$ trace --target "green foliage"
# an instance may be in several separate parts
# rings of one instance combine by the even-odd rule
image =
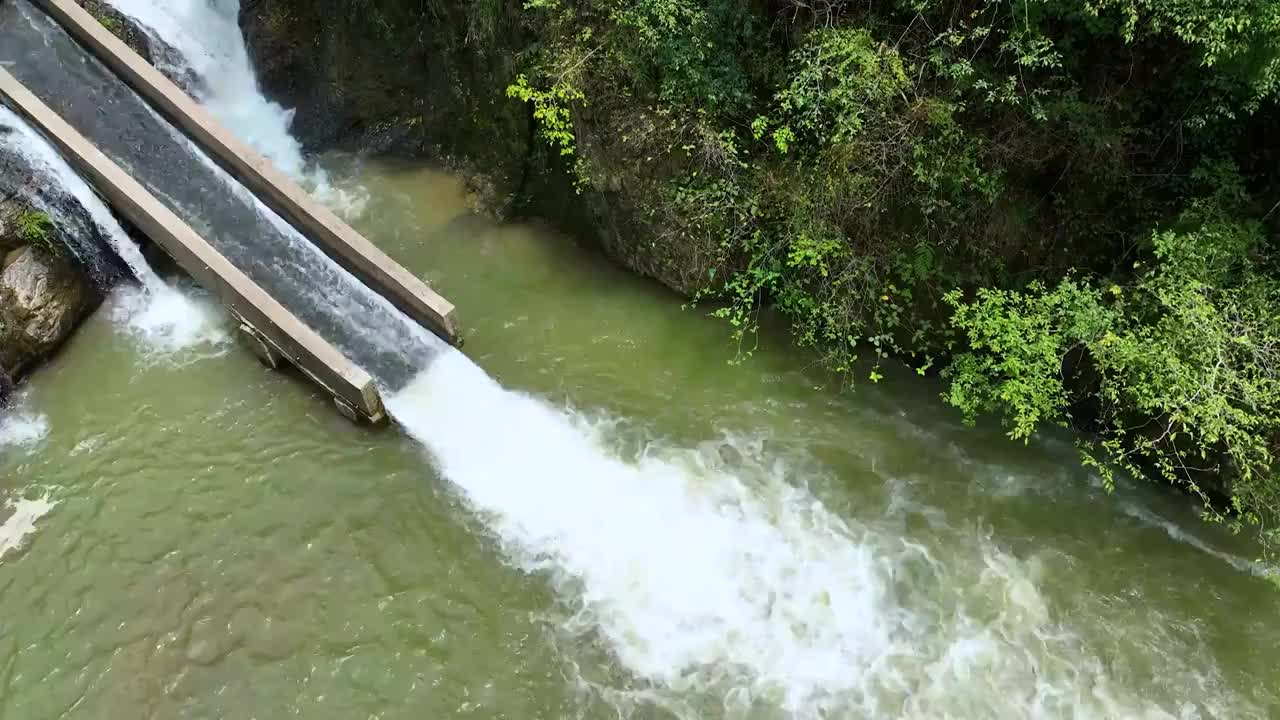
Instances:
[[[1233,95],[1243,111],[1253,113],[1264,99],[1274,98],[1280,87],[1280,4],[1274,0],[1088,0],[1085,5],[1088,12],[1097,15],[1115,13],[1122,21],[1124,38],[1132,43],[1143,35],[1171,36],[1196,51],[1202,65],[1219,69],[1222,75],[1212,84],[1216,90],[1225,90]],[[1231,116],[1236,115],[1236,108],[1223,104],[1216,109]]]
[[[530,104],[544,142],[573,160],[578,186],[625,199],[641,251],[626,260],[663,279],[688,275],[701,280],[686,292],[714,301],[742,357],[755,348],[757,320],[765,310],[784,314],[796,338],[846,380],[883,380],[878,364],[896,357],[923,373],[944,366],[948,401],[969,417],[1000,415],[1014,440],[1027,441],[1044,423],[1066,425],[1080,432],[1088,459],[1108,473],[1121,470],[1174,483],[1204,497],[1215,517],[1272,527],[1280,517],[1280,495],[1272,492],[1280,407],[1275,377],[1277,275],[1275,263],[1275,188],[1279,188],[1280,0],[968,0],[898,0],[888,3],[801,3],[794,0],[525,0],[523,23],[534,39],[507,94]]]
[[[949,295],[955,325],[966,335],[967,349],[951,361],[948,400],[971,418],[992,411],[1007,420],[1010,437],[1026,440],[1042,423],[1072,424],[1077,406],[1095,413],[1092,439],[1084,443],[1086,458],[1100,468],[1109,482],[1114,469],[1160,478],[1187,488],[1205,501],[1210,516],[1272,528],[1280,518],[1280,493],[1274,484],[1276,433],[1280,426],[1280,316],[1274,311],[1280,298],[1280,281],[1267,271],[1264,228],[1257,222],[1239,219],[1238,204],[1245,197],[1240,184],[1215,171],[1215,195],[1194,202],[1171,228],[1156,230],[1150,241],[1151,262],[1128,285],[1068,278],[1050,290],[1037,282],[1020,291],[982,289],[967,303],[957,291]]]
[[[404,45],[418,26],[420,14],[413,10],[414,4],[397,2],[399,0],[346,0],[347,7],[346,20],[362,28],[364,34],[370,35],[383,43],[395,46]],[[268,22],[290,22],[286,16]]]
[[[984,413],[998,412],[1008,420],[1010,437],[1025,441],[1045,422],[1067,423],[1071,398],[1062,372],[1071,352],[1089,341],[1112,338],[1111,328],[1116,322],[1115,314],[1104,303],[1101,291],[1069,277],[1050,291],[1035,280],[1023,291],[981,288],[972,302],[965,303],[959,290],[950,291],[945,298],[955,311],[951,322],[966,334],[968,351],[954,357],[949,367],[950,384],[947,399],[971,420]]]
[[[26,244],[50,254],[57,254],[58,247],[53,234],[53,224],[50,218],[46,213],[30,210],[25,210],[17,217],[18,235]]]
[[[571,85],[560,81],[545,91],[531,86],[527,77],[522,74],[517,77],[515,82],[507,88],[507,96],[518,99],[533,106],[533,116],[538,125],[541,136],[550,145],[558,149],[561,155],[572,155],[575,151],[576,139],[574,133],[571,109],[571,103],[584,101],[583,93]]]
[[[914,80],[901,54],[862,29],[833,28],[814,31],[792,56],[788,82],[774,95],[771,112],[752,121],[752,137],[767,140],[779,156],[766,166],[771,173],[781,167],[789,176],[787,184],[766,186],[758,205],[775,209],[758,233],[740,236],[732,250],[749,261],[725,286],[731,306],[718,312],[734,324],[736,332],[753,330],[759,304],[770,302],[792,320],[799,343],[823,349],[828,365],[840,373],[849,372],[863,353],[878,360],[905,352],[927,357],[932,349],[928,321],[917,312],[933,300],[934,288],[947,275],[936,263],[938,247],[951,247],[966,225],[987,212],[1000,187],[999,174],[987,168],[981,143],[966,135],[956,122],[956,104],[925,94]]]
[[[893,121],[907,103],[907,93],[914,90],[900,55],[893,50],[879,45],[865,29],[833,29],[813,32],[808,43],[793,54],[794,69],[790,75],[790,82],[776,96],[777,111],[789,122],[784,127],[790,137],[804,136],[821,143],[846,143],[857,139],[868,126]]]
[[[264,20],[267,27],[273,34],[282,35],[288,32],[290,28],[294,23],[294,19],[285,5],[282,4],[270,5]]]
[[[734,51],[735,45],[750,16],[742,12],[742,4],[733,0],[631,0],[627,2],[608,3],[610,24],[621,34],[629,35],[629,41],[617,49],[625,71],[652,78],[658,84],[660,100],[678,103],[698,103],[701,107],[712,110],[738,106],[747,99],[746,77]]]
[[[123,37],[124,27],[120,20],[113,16],[105,14],[98,14],[94,17],[102,26],[114,35],[118,37]]]

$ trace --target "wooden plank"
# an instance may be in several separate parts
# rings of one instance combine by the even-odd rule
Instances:
[[[284,173],[220,125],[211,114],[105,28],[93,16],[71,0],[33,0],[77,40],[240,181],[340,265],[384,297],[405,314],[455,346],[460,344],[454,306],[384,253],[309,195]]]
[[[0,67],[0,98],[61,150],[66,160],[113,206],[174,259],[190,275],[215,294],[239,319],[255,328],[282,355],[336,398],[372,421],[384,420],[385,412],[372,378],[238,269],[175,214],[35,96],[5,69]]]

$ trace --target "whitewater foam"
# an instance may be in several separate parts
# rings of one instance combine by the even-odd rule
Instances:
[[[47,417],[42,414],[27,411],[14,407],[9,408],[0,408],[0,449],[8,447],[31,447],[42,441],[47,435],[49,431],[49,425]]]
[[[1280,569],[1214,548],[1202,539],[1172,522],[1139,505],[1129,502],[1123,502],[1120,507],[1124,513],[1150,526],[1163,530],[1170,538],[1188,545],[1231,566],[1237,570],[1260,577],[1271,577],[1280,575]]]
[[[239,138],[250,144],[281,170],[299,181],[314,197],[347,217],[354,217],[362,213],[367,201],[367,194],[359,187],[339,187],[323,168],[306,160],[299,142],[290,132],[294,112],[267,98],[260,90],[239,25],[240,0],[168,0],[164,3],[153,0],[108,0],[109,4],[136,21],[181,53],[201,81],[197,98],[216,118]]]
[[[985,538],[944,558],[907,538],[840,519],[788,477],[789,466],[743,444],[734,463],[718,462],[716,454],[652,444],[631,461],[618,456],[602,423],[503,388],[459,352],[450,351],[386,404],[398,422],[428,449],[432,462],[487,522],[510,560],[526,571],[545,573],[567,606],[558,628],[574,643],[599,643],[642,683],[644,698],[663,697],[677,716],[700,716],[686,706],[689,694],[719,697],[732,718],[764,705],[798,718],[840,716],[939,718],[959,715],[990,717],[1171,717],[1163,709],[1112,686],[1108,671],[1077,636],[1056,622],[1039,588],[1039,563],[1017,560]]]
[[[782,693],[782,703],[797,708],[817,695],[850,686],[849,664],[868,666],[890,649],[889,629],[866,620],[889,613],[883,585],[872,578],[884,571],[869,545],[852,541],[851,531],[810,498],[781,484],[768,488],[770,494],[756,495],[736,478],[710,470],[701,454],[672,459],[650,454],[629,465],[609,453],[594,430],[535,398],[506,391],[458,352],[440,356],[424,374],[387,404],[407,431],[429,448],[439,468],[492,523],[508,551],[527,569],[551,570],[578,599],[591,627],[605,636],[621,662],[639,676],[674,688],[687,684],[705,667],[749,669],[763,691]]]
[[[166,284],[154,288],[123,287],[114,292],[109,302],[113,319],[143,341],[146,346],[156,351],[156,356],[170,358],[191,356],[190,350],[199,348],[207,350],[198,357],[218,356],[224,354],[231,345],[226,316],[223,310],[206,296],[194,296]]]
[[[20,498],[8,501],[7,506],[13,511],[0,527],[0,561],[11,550],[20,547],[26,538],[35,532],[37,522],[55,507],[56,503],[46,495],[35,499]]]

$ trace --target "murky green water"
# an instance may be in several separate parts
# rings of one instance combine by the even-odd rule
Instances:
[[[1201,525],[1185,502],[1138,486],[1107,498],[1060,438],[1018,448],[993,428],[963,429],[927,383],[900,378],[840,395],[778,336],[744,363],[730,366],[724,328],[650,284],[624,275],[571,243],[525,226],[496,227],[461,213],[462,193],[444,177],[414,168],[373,166],[361,178],[373,198],[358,228],[459,305],[471,357],[508,390],[477,393],[477,407],[453,395],[471,375],[440,375],[417,402],[432,407],[442,445],[432,451],[396,429],[354,429],[298,378],[265,370],[245,350],[222,344],[166,355],[135,335],[106,308],[33,381],[0,430],[0,493],[9,500],[48,498],[50,509],[17,503],[35,519],[33,531],[0,557],[0,718],[302,718],[1269,717],[1279,713],[1280,597],[1251,563],[1253,545]],[[10,518],[3,532],[15,539],[23,518]]]

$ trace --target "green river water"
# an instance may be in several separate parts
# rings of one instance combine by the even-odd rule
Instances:
[[[398,428],[354,428],[297,376],[267,370],[235,343],[212,342],[174,353],[160,351],[121,320],[117,296],[38,374],[0,422],[0,573],[0,720],[184,718],[354,720],[373,718],[1280,718],[1280,605],[1250,542],[1202,524],[1187,501],[1144,486],[1122,486],[1110,498],[1077,461],[1066,437],[1015,446],[994,427],[964,428],[937,397],[939,386],[903,376],[841,392],[780,334],[767,334],[755,356],[734,366],[724,327],[651,283],[627,275],[564,239],[521,223],[499,226],[466,215],[462,191],[447,177],[416,167],[368,164],[358,177],[371,199],[356,228],[459,305],[469,356],[506,391],[469,368],[422,385],[401,418],[420,410],[441,444],[431,452]]]

